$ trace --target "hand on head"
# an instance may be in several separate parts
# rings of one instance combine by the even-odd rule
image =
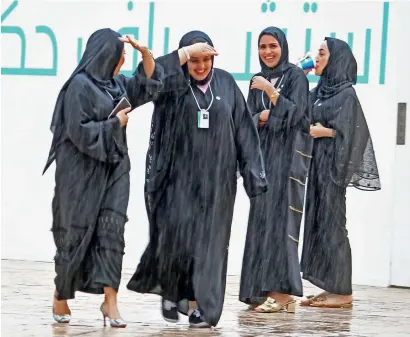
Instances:
[[[151,54],[151,52],[148,47],[140,45],[139,42],[128,35],[125,36],[127,37],[119,37],[119,40],[122,42],[130,44],[133,48],[137,50],[144,56],[152,55]]]
[[[187,47],[189,52],[190,56],[194,57],[213,56],[217,56],[218,52],[212,46],[207,43],[203,42],[198,42]]]

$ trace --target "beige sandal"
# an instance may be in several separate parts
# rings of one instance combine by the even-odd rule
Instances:
[[[294,300],[289,301],[283,304],[279,303],[274,299],[270,297],[268,297],[264,303],[255,308],[255,311],[259,313],[270,313],[279,312],[285,310],[289,313],[295,313],[296,307],[296,301]]]

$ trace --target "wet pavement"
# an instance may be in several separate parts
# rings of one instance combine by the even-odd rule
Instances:
[[[1,335],[5,337],[52,336],[100,337],[107,336],[129,337],[150,336],[219,336],[223,337],[296,336],[300,337],[309,336],[399,337],[410,336],[410,289],[402,289],[367,287],[359,286],[354,287],[354,309],[325,309],[298,307],[295,314],[284,313],[268,314],[261,314],[247,311],[247,306],[238,301],[239,276],[229,276],[224,309],[219,325],[211,330],[188,329],[187,317],[183,316],[178,324],[167,323],[161,318],[159,296],[137,294],[126,290],[125,285],[131,276],[132,270],[124,270],[123,283],[119,294],[120,312],[129,325],[124,329],[104,328],[102,317],[98,309],[104,297],[78,293],[76,299],[69,303],[74,317],[68,325],[54,323],[51,313],[52,309],[53,279],[54,277],[53,264],[47,263],[2,260],[1,288],[2,308]],[[305,284],[305,294],[318,291],[309,284]]]

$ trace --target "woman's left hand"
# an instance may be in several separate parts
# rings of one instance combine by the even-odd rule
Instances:
[[[266,91],[266,88],[271,87],[273,87],[271,83],[268,80],[261,76],[254,76],[252,80],[251,89],[258,89],[264,91]]]
[[[125,36],[127,37],[119,37],[119,40],[125,43],[126,43],[130,44],[133,48],[139,51],[142,55],[143,56],[147,56],[152,55],[152,54],[148,47],[140,45],[137,40],[134,39],[128,35]]]
[[[315,124],[310,126],[310,135],[314,138],[330,137],[329,136],[329,129],[325,127],[320,123],[315,123]]]

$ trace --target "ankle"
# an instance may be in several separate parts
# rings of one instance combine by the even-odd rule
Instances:
[[[63,314],[71,314],[71,311],[66,300],[59,301],[55,300],[54,299],[53,308],[53,313],[62,315]]]
[[[115,298],[105,298],[104,303],[106,303],[108,305],[116,305],[117,303],[117,299]]]
[[[333,293],[330,293],[329,296],[332,297],[352,297],[352,295],[345,295]]]
[[[193,309],[194,310],[198,308],[197,302],[195,301],[190,301],[188,302],[189,308],[189,309]]]
[[[293,296],[289,295],[290,294],[278,293],[274,293],[272,292],[268,294],[268,297],[272,298],[279,301],[284,300],[293,300]]]
[[[111,306],[113,305],[117,305],[117,291],[114,289],[110,287],[104,287],[105,299],[105,303],[106,303]]]

